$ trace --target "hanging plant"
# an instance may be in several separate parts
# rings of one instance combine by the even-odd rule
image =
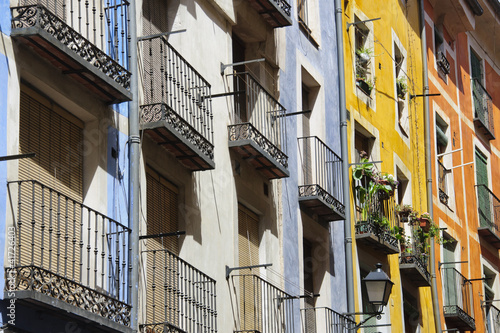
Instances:
[[[402,99],[406,99],[406,95],[408,91],[407,82],[405,77],[401,77],[396,80],[397,93],[398,97]]]

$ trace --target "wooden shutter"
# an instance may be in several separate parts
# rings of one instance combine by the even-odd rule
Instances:
[[[479,80],[479,82],[481,82],[482,76],[482,72],[481,61],[474,51],[471,48],[470,52],[471,70],[471,78]]]
[[[303,264],[304,286],[304,290],[308,293],[314,294],[314,270],[313,245],[307,240],[303,238]],[[304,316],[305,322],[304,320],[305,333],[316,333],[316,315],[314,307],[315,307],[315,298],[311,297],[306,297],[304,299],[304,303],[305,311]]]
[[[80,253],[79,242],[81,238],[80,223],[81,210],[79,205],[82,201],[83,161],[81,146],[83,139],[82,122],[46,98],[22,84],[20,98],[19,153],[36,153],[36,157],[19,159],[19,180],[23,181],[20,186],[19,193],[20,201],[17,220],[20,246],[19,261],[20,265],[34,265],[65,276],[80,283]],[[25,182],[29,180],[42,183]]]
[[[238,238],[239,254],[239,266],[247,266],[259,264],[259,223],[257,215],[242,205],[239,205],[238,212],[238,228],[239,234]],[[259,285],[253,281],[251,277],[244,274],[250,274],[250,269],[240,270],[241,277],[240,280],[240,308],[241,330],[260,330],[262,318],[260,314],[261,296],[259,290]]]
[[[179,285],[178,277],[179,273],[178,257],[179,251],[178,237],[173,236],[168,237],[147,239],[147,246],[147,319],[147,323],[160,323],[167,322],[177,326],[179,321],[177,313],[179,309],[178,289]],[[178,189],[172,184],[150,168],[146,168],[147,190],[147,235],[153,235],[178,231]]]
[[[476,150],[476,171],[477,185],[485,185],[477,187],[478,200],[478,204],[479,218],[480,226],[485,227],[489,227],[493,224],[490,203],[490,197],[489,192],[487,188],[489,184],[488,177],[488,173],[487,158],[483,154]]]

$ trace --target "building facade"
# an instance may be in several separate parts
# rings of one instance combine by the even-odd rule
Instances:
[[[499,26],[498,11],[500,7],[497,1],[425,1],[425,8],[429,92],[440,95],[430,97],[429,106],[431,130],[432,167],[434,219],[442,229],[445,242],[437,252],[436,265],[438,276],[440,310],[442,317],[442,328],[450,330],[489,332],[499,332],[497,296],[499,292],[498,274],[499,270],[498,237],[498,184],[495,180],[500,169],[495,127],[498,128],[498,110],[499,54],[495,47],[498,36],[497,30]]]
[[[431,238],[428,231],[420,227],[417,217],[428,211],[425,164],[426,159],[424,126],[425,118],[423,98],[423,69],[421,35],[421,9],[419,1],[403,1],[395,0],[375,4],[369,1],[344,1],[344,37],[345,81],[350,159],[352,228],[357,312],[369,313],[375,311],[368,303],[367,292],[361,281],[379,261],[394,283],[389,301],[380,319],[372,318],[363,324],[365,332],[435,332],[431,287],[432,283],[431,266]],[[357,321],[369,318],[364,314]]]
[[[345,211],[341,173],[339,106],[334,7],[329,1],[157,1],[45,1],[15,0],[2,4],[2,83],[5,87],[0,120],[5,139],[1,154],[12,159],[1,162],[2,190],[3,266],[2,329],[9,332],[130,332],[336,332],[354,324],[344,314],[346,310],[343,222]],[[139,125],[139,137],[133,132],[134,125]],[[131,206],[138,201],[138,216]],[[137,174],[139,187],[131,186]],[[133,161],[139,151],[139,166]],[[139,112],[139,124],[132,124]]]

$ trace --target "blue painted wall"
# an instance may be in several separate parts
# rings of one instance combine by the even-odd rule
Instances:
[[[325,122],[326,144],[341,157],[339,109],[339,82],[337,60],[334,0],[318,0],[320,19],[320,47],[316,48],[299,28],[297,18],[293,17],[294,22],[292,26],[284,28],[286,32],[286,71],[280,71],[280,102],[287,108],[287,112],[302,111],[302,106],[297,104],[297,96],[302,93],[296,89],[302,85],[297,80],[301,80],[301,73],[297,73],[297,54],[302,54],[323,78],[323,93],[325,97],[325,105],[320,106],[325,113]],[[299,159],[297,143],[297,117],[287,117],[287,154],[289,158],[289,165],[290,177],[283,180],[283,189],[282,206],[284,210],[284,259],[285,275],[287,280],[286,289],[291,294],[297,294],[296,286],[300,285],[299,244],[298,232],[300,211],[298,205],[298,182],[300,169],[297,169]],[[330,262],[331,286],[331,308],[339,312],[344,312],[348,309],[346,303],[344,238],[343,221],[337,221],[330,224],[331,258]],[[299,301],[295,304],[295,331],[300,332],[300,324]],[[314,130],[311,126],[311,135],[317,135]],[[292,7],[296,3],[291,1]]]

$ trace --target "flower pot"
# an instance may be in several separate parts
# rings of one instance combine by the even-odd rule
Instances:
[[[370,95],[372,90],[368,84],[368,83],[363,80],[357,80],[357,86],[362,90],[368,95]]]
[[[420,217],[422,218],[419,218],[419,223],[420,227],[423,231],[428,232],[430,229],[431,223],[429,219]]]

